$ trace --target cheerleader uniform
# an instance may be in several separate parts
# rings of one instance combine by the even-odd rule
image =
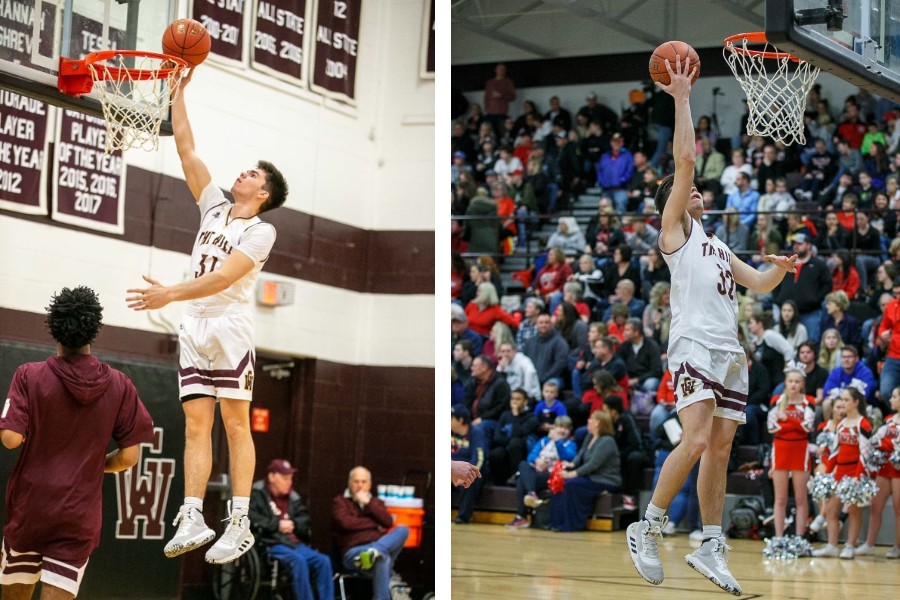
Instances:
[[[878,449],[882,451],[889,457],[898,447],[895,441],[900,430],[900,413],[896,413],[885,421],[872,438],[872,444]],[[877,473],[877,476],[891,479],[896,478],[900,478],[900,470],[897,469],[887,460]]]
[[[841,421],[836,428],[837,450],[823,459],[829,472],[833,472],[836,481],[840,481],[845,477],[857,478],[864,473],[864,466],[861,459],[862,447],[867,446],[872,432],[872,425],[866,418],[861,416],[857,422],[850,421],[846,418]]]
[[[814,398],[810,396],[804,396],[800,404],[791,403],[785,408],[787,419],[778,421],[776,404],[782,396],[776,396],[771,399],[767,422],[768,431],[774,435],[772,454],[773,465],[775,470],[805,472],[810,470],[810,455],[808,449],[810,431],[812,431],[815,417],[814,406]]]

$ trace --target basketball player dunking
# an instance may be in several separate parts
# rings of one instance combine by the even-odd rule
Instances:
[[[200,210],[201,224],[190,258],[194,279],[167,287],[144,275],[151,287],[129,290],[128,306],[136,310],[158,309],[173,301],[190,301],[180,329],[180,395],[186,422],[186,438],[184,459],[185,499],[176,519],[179,529],[163,551],[171,558],[210,542],[215,536],[202,517],[202,503],[212,465],[211,434],[217,400],[227,434],[233,495],[229,522],[223,535],[206,553],[206,561],[218,564],[233,561],[254,545],[247,515],[255,463],[255,450],[249,426],[249,406],[252,396],[254,369],[254,336],[252,298],[256,280],[276,239],[274,226],[260,220],[258,214],[282,206],[287,196],[287,185],[282,175],[272,164],[260,161],[256,167],[242,172],[232,186],[233,203],[213,184],[208,169],[196,153],[183,93],[177,95],[171,108],[174,136],[187,184]],[[193,74],[193,69],[180,85],[183,89]]]
[[[663,218],[658,244],[671,271],[671,297],[672,319],[669,342],[669,368],[672,372],[678,413],[683,429],[683,439],[666,460],[644,518],[627,529],[629,550],[638,573],[649,582],[658,586],[664,578],[658,543],[667,520],[665,512],[697,460],[701,458],[698,485],[704,540],[700,548],[685,557],[687,563],[724,590],[738,596],[743,592],[727,567],[722,522],[727,463],[736,427],[744,421],[748,387],[748,374],[745,355],[737,339],[737,311],[736,288],[738,284],[759,292],[769,292],[781,282],[785,272],[794,272],[794,257],[766,255],[765,260],[777,266],[761,273],[740,261],[720,239],[706,235],[700,222],[703,211],[702,196],[694,185],[695,137],[690,108],[691,77],[694,71],[680,56],[674,65],[665,61],[672,83],[658,86],[674,98],[676,111],[673,145],[675,173],[663,179],[656,194],[656,208]]]

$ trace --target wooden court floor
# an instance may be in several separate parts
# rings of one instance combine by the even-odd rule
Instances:
[[[624,531],[564,533],[536,530],[510,530],[498,525],[470,524],[451,526],[451,580],[453,600],[484,599],[536,599],[559,600],[610,598],[636,600],[647,598],[681,600],[724,599],[730,597],[684,563],[684,555],[700,545],[683,534],[665,538],[661,544],[666,580],[658,587],[646,583],[635,571],[626,548]],[[732,572],[744,588],[744,598],[839,600],[883,600],[900,597],[900,561],[882,558],[889,547],[878,546],[876,556],[850,560],[811,558],[783,561],[765,559],[761,554],[765,544],[760,541],[731,540],[729,562]]]

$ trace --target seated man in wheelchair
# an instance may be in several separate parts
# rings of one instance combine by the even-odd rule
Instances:
[[[350,471],[347,488],[343,494],[334,498],[332,508],[332,518],[334,541],[336,548],[340,554],[342,566],[348,571],[371,577],[373,585],[373,600],[391,600],[391,577],[394,563],[402,550],[409,534],[409,529],[402,525],[394,527],[393,517],[388,511],[382,501],[371,493],[372,483],[371,473],[365,467],[359,466]]]
[[[333,572],[330,558],[310,547],[309,514],[298,493],[292,489],[293,475],[296,471],[287,460],[275,459],[269,463],[266,480],[255,481],[252,490],[249,511],[251,526],[258,543],[266,546],[271,556],[283,564],[291,572],[292,586],[296,600],[334,600]]]

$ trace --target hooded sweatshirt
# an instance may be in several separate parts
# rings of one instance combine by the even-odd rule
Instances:
[[[140,400],[137,391],[129,378],[91,355],[71,355],[20,366],[15,373],[0,420],[0,428],[18,432],[25,437],[20,455],[7,485],[5,539],[12,549],[22,552],[36,552],[72,564],[86,560],[99,543],[102,517],[102,486],[108,443],[111,438],[121,448],[153,441],[154,435],[152,419]]]

